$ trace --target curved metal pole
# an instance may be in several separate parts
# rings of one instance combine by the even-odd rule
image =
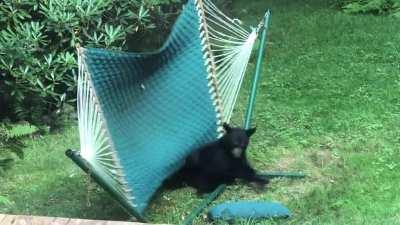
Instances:
[[[261,29],[261,38],[259,47],[258,51],[257,62],[255,70],[255,73],[253,77],[252,85],[250,94],[245,119],[245,126],[244,124],[245,129],[247,129],[251,127],[251,121],[254,109],[255,101],[256,100],[257,88],[261,74],[262,64],[265,52],[265,45],[267,38],[267,31],[268,31],[270,15],[271,15],[270,10],[268,10],[264,16],[264,20],[259,29]]]

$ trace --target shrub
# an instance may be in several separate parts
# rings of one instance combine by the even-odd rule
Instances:
[[[50,0],[46,1],[26,0],[2,0],[0,4],[0,82],[0,107],[3,111],[0,115],[0,120],[7,117],[13,120],[25,120],[37,124],[43,122],[43,116],[49,115],[62,108],[65,103],[73,103],[75,99],[77,64],[75,52],[75,46],[78,44],[89,47],[101,47],[127,50],[132,44],[127,42],[131,40],[137,41],[144,34],[149,35],[149,32],[162,33],[169,29],[169,22],[176,14],[179,8],[178,0],[122,0],[118,1],[108,0]]]
[[[392,14],[397,17],[400,17],[400,0],[337,0],[336,3],[339,6],[346,12],[349,13],[365,13],[386,14]]]
[[[6,123],[0,123],[0,173],[2,173],[4,169],[8,168],[15,159],[15,155],[16,156],[22,159],[24,155],[23,150],[24,145],[21,139],[34,133],[37,132],[38,128],[34,126],[27,123],[12,124]]]

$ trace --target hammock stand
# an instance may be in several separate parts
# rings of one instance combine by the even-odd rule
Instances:
[[[80,69],[78,81],[78,111],[81,151],[67,150],[66,155],[72,159],[83,171],[87,173],[116,200],[128,213],[140,221],[146,222],[143,214],[152,196],[165,178],[177,170],[186,156],[197,147],[223,135],[222,122],[229,122],[250,55],[253,44],[261,32],[256,68],[249,98],[244,127],[250,128],[257,87],[260,77],[270,14],[268,10],[259,26],[248,33],[233,20],[227,17],[214,6],[210,0],[189,0],[177,21],[166,44],[157,52],[144,54],[115,52],[101,49],[86,49],[78,47],[78,58]],[[160,92],[169,104],[182,104],[190,108],[201,106],[194,111],[206,115],[200,120],[198,115],[185,121],[187,114],[176,116],[165,111],[159,113],[164,107],[158,108]],[[142,120],[152,121],[165,121],[166,132],[171,132],[170,136],[165,136],[162,129],[157,127],[156,134],[151,144],[157,145],[157,139],[162,141],[155,149],[168,148],[154,155],[156,163],[148,163],[150,159],[148,148],[153,148],[144,139],[151,135],[152,123],[149,127],[144,126]],[[221,185],[182,222],[189,225],[197,215],[224,190],[225,186]],[[180,92],[190,88],[189,100],[181,99],[175,103],[172,98],[168,99],[168,91],[163,89],[166,85],[183,86]],[[184,126],[185,133],[172,128],[176,127],[176,123],[164,119],[164,115],[171,115],[176,119],[183,119],[178,127]],[[283,177],[302,178],[303,174],[277,173],[265,174],[270,177]],[[201,137],[188,144],[168,139],[176,135],[188,135],[180,137],[187,141],[197,137]],[[174,67],[180,64],[190,65],[188,69],[182,67],[174,71]],[[243,39],[222,33],[223,28]],[[195,120],[195,126],[192,130],[186,122]],[[151,85],[161,89],[157,96],[148,90],[159,91]],[[156,110],[146,108],[151,101]],[[180,83],[174,78],[179,76],[184,80]],[[224,24],[215,29],[216,21]],[[131,121],[142,126],[130,126]],[[221,21],[219,17],[224,17],[228,22]],[[202,96],[206,96],[203,102],[193,102],[203,100]],[[227,48],[221,44],[232,45]],[[229,60],[231,64],[227,64],[224,60]],[[136,128],[143,129],[136,133]]]

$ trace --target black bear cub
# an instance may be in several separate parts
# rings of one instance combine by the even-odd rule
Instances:
[[[268,183],[268,179],[257,175],[256,171],[249,165],[246,156],[246,151],[250,137],[255,133],[256,128],[247,129],[238,128],[234,128],[225,123],[223,126],[226,132],[222,137],[215,141],[207,144],[201,147],[188,156],[183,167],[171,178],[176,181],[182,182],[197,189],[199,193],[205,193],[213,191],[219,184],[232,184],[237,178],[249,182],[254,182],[262,186]]]

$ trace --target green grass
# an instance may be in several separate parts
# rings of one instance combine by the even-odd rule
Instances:
[[[0,213],[7,213],[37,215],[57,216],[107,219],[111,218],[118,219],[128,218],[109,196],[93,184],[90,183],[88,179],[72,161],[66,157],[64,153],[67,148],[77,148],[79,145],[77,131],[77,127],[70,127],[57,134],[52,134],[26,141],[25,159],[20,161],[15,165],[2,177],[0,177],[0,196],[6,197],[10,202],[7,204],[0,205]]]
[[[217,200],[257,199],[283,202],[293,211],[293,217],[287,220],[263,221],[243,221],[239,224],[400,224],[400,102],[400,23],[396,18],[344,14],[332,8],[322,0],[294,1],[290,0],[250,1],[241,0],[234,3],[235,15],[249,23],[255,23],[268,7],[272,8],[272,20],[266,59],[262,81],[258,93],[254,122],[258,129],[249,150],[251,161],[259,170],[304,171],[310,176],[303,180],[275,179],[265,192],[259,193],[242,184],[232,186]],[[13,213],[105,219],[128,219],[124,213],[108,195],[95,185],[87,185],[87,179],[77,167],[64,156],[65,149],[79,146],[76,127],[70,127],[59,133],[27,141],[26,158],[15,165],[0,181],[0,195],[9,199],[11,204],[0,206],[0,213]],[[189,187],[174,191],[164,191],[156,196],[147,213],[152,222],[179,223],[201,199]],[[244,90],[241,96],[235,120],[240,125],[246,102]],[[204,215],[195,220],[196,224],[205,224]],[[245,85],[248,90],[250,77]]]

